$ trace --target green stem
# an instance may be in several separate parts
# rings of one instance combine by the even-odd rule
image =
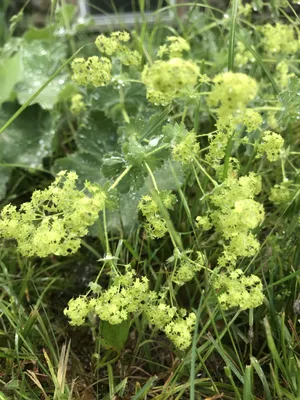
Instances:
[[[101,255],[91,246],[86,242],[83,239],[82,242],[81,242],[84,247],[86,248],[99,259],[100,257],[101,259]]]
[[[281,166],[283,178],[283,181],[287,180],[286,179],[285,167],[285,163],[284,160],[281,160]]]
[[[262,107],[257,107],[253,108],[253,110],[258,111],[279,111],[283,109],[280,107],[274,107],[264,106]]]
[[[159,192],[159,190],[155,179],[151,169],[150,169],[149,165],[145,162],[145,165],[148,171],[150,176],[153,183],[153,185],[155,189],[157,192],[158,194]]]
[[[119,90],[120,101],[121,109],[122,114],[124,119],[126,123],[130,123],[130,119],[126,110],[125,105],[124,93],[122,87],[120,87]]]
[[[223,182],[227,177],[228,175],[229,161],[231,154],[234,142],[235,133],[233,133],[230,137],[228,141],[226,149],[226,153],[224,162],[223,177]]]
[[[188,110],[187,106],[185,106],[182,114],[181,123],[184,124],[184,121],[186,117],[187,111]]]
[[[103,212],[103,217],[104,233],[105,239],[106,251],[107,255],[111,256],[111,253],[109,243],[107,227],[106,214],[106,210],[104,205]]]
[[[116,188],[116,187],[120,182],[123,178],[123,177],[127,175],[127,173],[131,170],[132,166],[133,165],[129,165],[119,176],[116,180],[111,186],[108,190],[108,192],[109,192],[114,189]]]
[[[207,172],[202,166],[196,158],[194,158],[194,162],[196,163],[198,167],[204,174],[213,184],[215,187],[219,185],[218,184]]]
[[[160,151],[164,149],[169,147],[169,144],[165,144],[161,146],[160,147],[155,149],[151,151],[146,154],[146,157],[153,156],[151,155],[155,154]]]
[[[68,32],[69,31],[70,33],[71,27],[68,18],[65,11],[66,4],[65,0],[61,0],[62,2],[62,13],[65,26]],[[71,35],[69,39],[70,43],[71,51],[74,53],[76,51],[76,47],[74,37],[72,36]]]
[[[55,11],[57,3],[57,0],[51,0],[51,4],[50,19],[52,21],[54,21],[55,15]]]
[[[154,188],[157,193],[154,197],[155,201],[156,199],[160,208],[160,211],[162,215],[165,220],[168,227],[169,236],[170,236],[174,249],[176,248],[183,249],[183,247],[180,238],[177,233],[169,217],[169,215],[167,211],[164,207],[159,198],[159,191],[155,178],[151,169],[147,163],[145,163],[145,165],[148,171],[150,176],[153,183]]]
[[[203,188],[202,187],[200,180],[199,180],[197,172],[194,165],[192,164],[194,174],[195,178],[200,190],[204,196],[205,194],[205,192]]]

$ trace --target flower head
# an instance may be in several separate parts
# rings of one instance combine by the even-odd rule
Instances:
[[[87,59],[81,58],[75,58],[71,65],[73,71],[72,80],[79,85],[85,86],[90,83],[97,87],[106,85],[110,82],[111,78],[111,74],[112,66],[111,62],[108,58],[104,57],[100,58],[96,56],[92,56]]]
[[[208,105],[211,107],[218,107],[217,111],[220,117],[226,119],[227,116],[232,114],[235,112],[243,110],[250,101],[254,99],[258,91],[258,85],[254,78],[242,73],[227,72],[219,74],[213,79],[214,86],[208,97]]]
[[[147,91],[147,97],[150,102],[159,105],[166,105],[172,102],[173,99],[184,97],[186,90],[194,87],[197,83],[199,73],[199,69],[197,65],[191,61],[180,59],[182,58],[173,58],[167,61],[158,60],[151,66],[146,65],[142,73],[142,80],[146,87]]]

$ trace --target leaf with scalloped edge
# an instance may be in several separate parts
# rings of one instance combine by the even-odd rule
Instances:
[[[117,142],[118,138],[117,133],[117,125],[112,122],[112,120],[107,118],[103,112],[99,111],[92,111],[89,115],[87,123],[83,123],[79,128],[76,134],[75,140],[77,145],[81,152],[87,152],[94,155],[99,159],[105,154],[110,151],[115,150],[118,146]]]
[[[0,58],[0,88],[1,86],[0,95],[0,106],[4,102],[10,99],[10,97],[16,84],[21,78],[23,69],[22,64],[21,56],[20,52],[18,52],[11,57],[7,58]]]
[[[24,41],[21,50],[22,60],[24,72],[22,77],[16,86],[17,97],[19,102],[23,104],[47,81],[62,64],[66,57],[67,47],[65,43],[59,40],[53,40],[52,41],[40,40]],[[42,91],[32,104],[38,103],[43,109],[52,109],[55,104],[59,101],[59,95],[67,81],[69,76],[66,72],[62,72],[50,82],[48,86]]]
[[[51,154],[52,150],[52,143],[55,133],[56,117],[48,112],[41,109],[37,104],[26,109],[5,131],[0,134],[0,166],[2,172],[0,172],[0,183],[2,198],[5,193],[4,187],[9,179],[10,173],[14,167],[34,168],[43,168],[43,159]],[[15,113],[19,106],[13,103],[4,103],[0,111],[0,127]]]

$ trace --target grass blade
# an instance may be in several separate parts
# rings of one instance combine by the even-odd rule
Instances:
[[[247,365],[245,369],[244,380],[244,387],[243,396],[243,400],[251,400],[253,399],[252,388],[252,365]]]
[[[149,391],[153,385],[156,380],[158,379],[157,376],[153,376],[153,377],[149,379],[143,387],[137,392],[133,398],[132,396],[132,400],[139,400],[143,398]]]
[[[272,400],[272,398],[268,382],[267,381],[266,377],[258,361],[255,357],[251,357],[251,364],[254,368],[262,383],[264,388],[264,392],[267,400]]]
[[[197,310],[195,326],[193,337],[192,347],[191,352],[191,358],[190,379],[190,400],[195,400],[195,387],[196,367],[195,369],[196,363],[196,359],[198,335],[198,329],[200,317],[201,308],[202,304],[202,300],[205,296],[201,296],[201,300],[199,303],[198,310]]]
[[[271,329],[271,327],[267,318],[266,316],[264,319],[264,324],[267,337],[268,346],[271,352],[274,362],[278,367],[281,371],[286,380],[288,381],[292,391],[293,390],[295,394],[296,392],[296,388],[295,390],[294,384],[291,378],[289,373],[285,367],[282,361],[281,357],[278,352],[273,337]]]
[[[234,70],[234,65],[235,45],[235,37],[236,29],[237,21],[236,23],[237,18],[238,8],[238,0],[233,0],[232,4],[231,19],[230,33],[229,40],[228,62],[228,68],[229,72]]]

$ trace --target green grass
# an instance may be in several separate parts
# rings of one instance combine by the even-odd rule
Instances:
[[[129,214],[129,228],[119,224],[118,229],[109,229],[113,221],[109,208],[99,220],[94,232],[83,240],[80,250],[72,256],[24,259],[17,253],[13,242],[1,241],[0,260],[0,400],[34,399],[134,399],[175,400],[179,399],[300,400],[300,385],[299,316],[292,309],[300,293],[299,192],[299,124],[294,113],[298,106],[291,87],[287,94],[289,110],[281,110],[283,104],[277,102],[285,93],[279,86],[275,68],[279,60],[263,54],[259,31],[255,26],[268,21],[290,19],[298,30],[299,21],[292,5],[284,9],[273,2],[254,16],[251,22],[239,15],[240,1],[234,0],[226,12],[229,18],[222,18],[223,12],[205,0],[202,4],[187,3],[191,7],[186,22],[176,18],[174,26],[167,26],[162,22],[150,26],[145,22],[135,28],[134,45],[143,52],[144,60],[153,62],[158,46],[166,36],[178,33],[191,43],[193,58],[198,60],[202,72],[213,76],[226,69],[254,76],[263,85],[263,97],[252,107],[261,111],[267,127],[267,109],[280,109],[276,117],[281,120],[277,132],[283,134],[286,141],[287,155],[275,164],[249,156],[250,148],[235,149],[233,140],[227,147],[223,179],[227,176],[229,158],[234,153],[241,161],[241,171],[247,175],[253,166],[262,176],[264,189],[260,199],[265,204],[266,216],[262,226],[257,229],[262,249],[253,257],[239,260],[238,266],[262,279],[265,298],[261,307],[244,311],[238,309],[222,310],[211,283],[213,270],[220,252],[220,236],[200,231],[194,219],[210,206],[208,200],[216,182],[213,168],[202,160],[194,163],[182,179],[182,169],[170,164],[168,176],[159,177],[161,171],[149,155],[145,163],[149,178],[145,187],[157,201],[160,213],[165,219],[169,235],[153,242],[146,233],[141,215],[137,226]],[[196,312],[196,325],[191,346],[185,351],[177,350],[163,333],[148,323],[144,315],[132,315],[129,322],[112,330],[92,314],[82,327],[71,327],[63,313],[69,300],[87,292],[88,283],[98,279],[104,288],[111,282],[110,269],[122,270],[128,264],[135,268],[139,276],[148,276],[152,291],[168,288],[172,305]],[[129,129],[138,131],[140,145],[150,140],[168,122],[182,122],[197,133],[203,151],[208,144],[207,135],[214,131],[215,114],[202,99],[209,88],[202,86],[198,98],[183,106],[179,101],[170,106],[156,110],[152,106],[138,114],[129,98],[140,94],[130,92],[123,102],[110,103],[109,93],[103,91],[104,105],[97,105],[92,112],[103,112],[127,136]],[[29,199],[32,191],[48,187],[50,176],[57,172],[59,163],[87,168],[86,175],[98,177],[97,164],[92,156],[80,165],[78,159],[72,159],[80,149],[77,135],[83,134],[77,120],[69,113],[69,97],[65,97],[48,112],[58,120],[53,148],[45,159],[42,167],[15,168],[7,183],[7,193],[1,200],[1,206],[11,202],[18,205]],[[67,37],[68,51],[60,66],[19,108],[0,128],[3,135],[51,82],[64,71],[76,56],[91,55],[93,38],[79,31],[71,39]],[[181,288],[171,281],[172,272],[166,262],[173,254],[173,246],[183,250],[204,251],[208,261],[207,267]],[[281,181],[286,176],[295,187],[294,195],[286,205],[277,207],[268,200],[270,188]],[[172,190],[177,193],[178,200],[174,211],[169,214],[154,190],[164,179],[172,181]],[[125,191],[128,177],[132,177],[136,167],[130,166],[110,181],[110,192]],[[240,67],[236,61],[238,41],[242,42],[255,61]],[[138,127],[120,122],[122,111],[126,112]],[[299,77],[297,56],[291,58],[291,71]],[[50,20],[54,21],[58,1],[51,2]],[[135,112],[147,122],[143,127],[130,114]],[[88,93],[88,104],[92,107],[95,92]],[[63,23],[70,28],[67,15]],[[101,146],[111,149],[104,140]],[[135,103],[144,104],[137,96]],[[157,152],[164,157],[164,148]],[[155,12],[159,19],[162,10]],[[141,10],[146,5],[140,0]]]

